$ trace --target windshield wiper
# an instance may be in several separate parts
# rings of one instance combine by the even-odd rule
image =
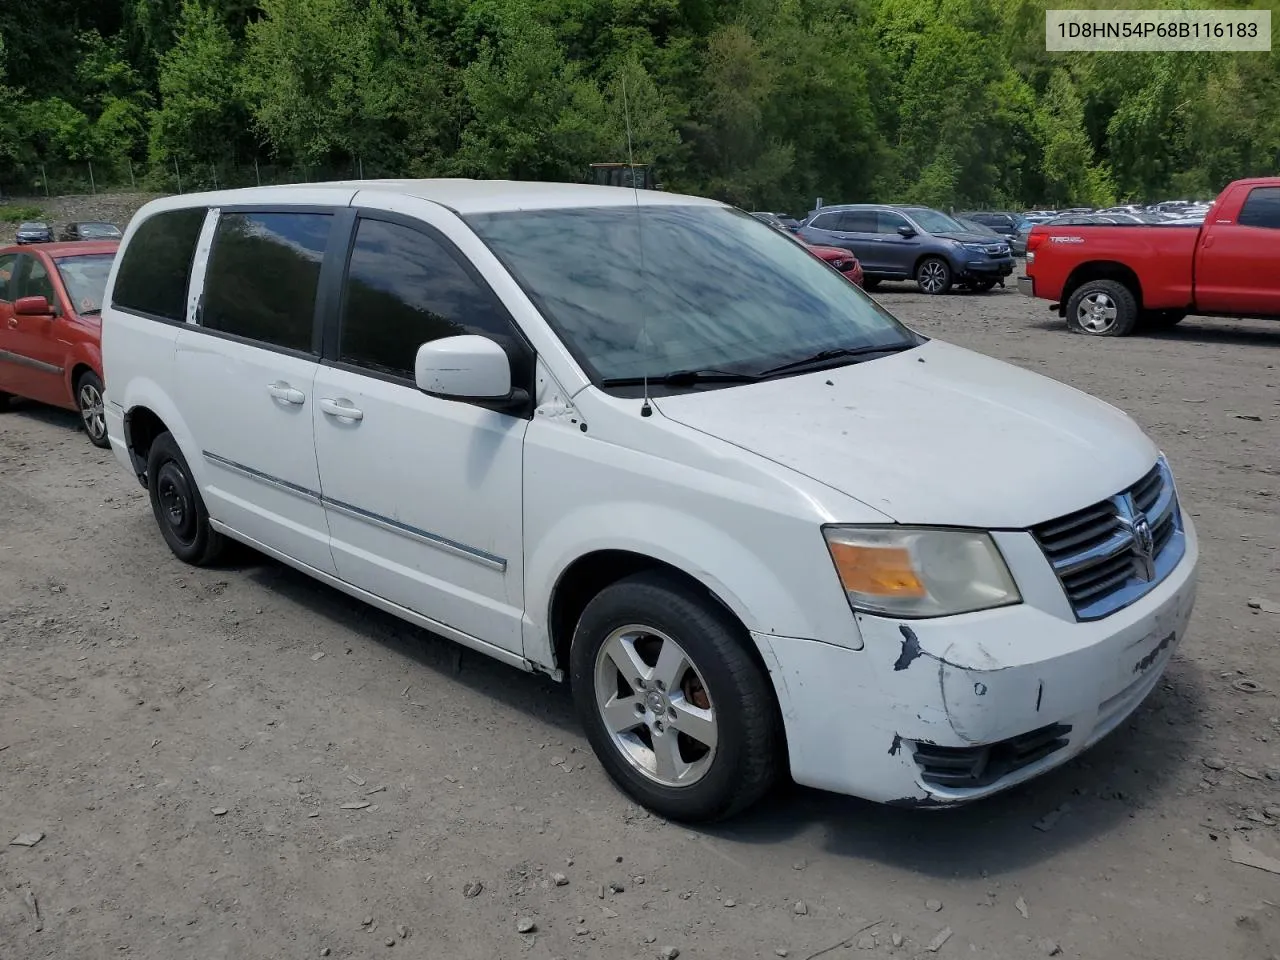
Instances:
[[[639,376],[604,379],[601,383],[605,387],[637,386],[646,383],[673,386],[689,386],[701,383],[728,383],[749,382],[761,379],[760,375],[756,374],[708,369],[700,370],[680,370],[647,377]]]
[[[762,378],[799,369],[812,365],[817,365],[837,359],[854,358],[871,354],[900,352],[911,349],[919,344],[906,343],[878,346],[868,346],[856,348],[838,348],[823,350],[809,356],[768,368],[757,373],[755,377]]]

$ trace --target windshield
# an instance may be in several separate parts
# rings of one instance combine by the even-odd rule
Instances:
[[[112,254],[101,254],[61,258],[54,260],[74,310],[81,315],[90,315],[100,313],[110,270],[114,258]]]
[[[80,225],[79,232],[82,237],[90,239],[116,239],[121,237],[121,232],[116,226],[106,223],[85,223]]]
[[[904,347],[922,342],[840,274],[784,236],[743,212],[708,206],[646,205],[508,212],[469,216],[468,223],[509,269],[594,381],[661,376],[681,369],[755,373],[826,350]]]
[[[37,222],[25,222],[20,224],[19,229],[21,231],[38,231],[45,230],[48,228],[45,224]]]
[[[961,224],[951,217],[939,211],[927,208],[910,208],[903,211],[909,215],[924,232],[934,234],[960,232],[969,232]]]

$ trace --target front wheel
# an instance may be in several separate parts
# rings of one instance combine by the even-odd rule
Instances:
[[[173,553],[181,560],[200,567],[213,563],[225,547],[225,539],[210,526],[208,514],[186,461],[172,435],[165,431],[153,441],[148,456],[147,478],[151,504],[163,537]]]
[[[0,391],[0,411],[4,411],[8,408],[11,395]]]
[[[1112,337],[1125,336],[1132,332],[1138,320],[1138,308],[1133,292],[1119,281],[1099,279],[1086,282],[1076,289],[1068,301],[1066,311],[1067,328],[1072,332],[1096,336]]]
[[[882,282],[880,278],[871,278],[864,276],[862,284],[862,288],[864,291],[871,292],[877,290],[880,286]]]
[[[90,441],[96,447],[105,448],[110,447],[105,420],[105,411],[102,380],[92,371],[83,374],[76,383],[76,399],[83,426]]]
[[[945,260],[935,257],[925,258],[918,266],[916,273],[916,281],[921,291],[926,294],[933,295],[939,295],[947,293],[951,288],[953,280],[951,268]]]
[[[727,612],[675,578],[647,572],[611,584],[587,604],[573,637],[570,666],[575,704],[594,751],[615,783],[640,803],[667,819],[691,822],[720,820],[748,807],[766,793],[778,775],[782,750],[774,696],[765,672],[748,650],[749,637]]]

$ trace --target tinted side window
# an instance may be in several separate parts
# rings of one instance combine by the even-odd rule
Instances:
[[[855,232],[872,233],[876,232],[876,212],[869,210],[853,210],[843,214],[841,220],[841,230],[848,232]]]
[[[882,211],[877,214],[877,232],[884,234],[892,234],[896,233],[900,227],[910,226],[908,222],[902,215],[890,212]]]
[[[339,343],[341,361],[412,380],[417,350],[422,344],[448,336],[475,334],[490,337],[504,346],[517,365],[522,355],[512,322],[494,294],[467,272],[441,241],[407,226],[363,218],[359,223],[348,272]]]
[[[312,352],[317,284],[333,217],[325,213],[226,213],[219,217],[204,281],[202,326],[276,346],[301,351]]]
[[[829,213],[825,214],[821,214],[814,218],[810,224],[811,227],[822,230],[831,231],[837,230],[840,215],[835,213]]]
[[[112,307],[183,323],[186,316],[186,295],[195,248],[206,214],[204,207],[157,213],[140,224],[123,253],[112,294]]]
[[[1238,221],[1240,225],[1280,229],[1280,187],[1259,187],[1251,190],[1243,206]]]
[[[0,301],[10,302],[15,298],[14,282],[16,278],[17,268],[19,260],[17,255],[11,254],[0,257]]]

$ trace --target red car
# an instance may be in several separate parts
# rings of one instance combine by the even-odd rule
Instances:
[[[84,241],[0,248],[0,409],[15,395],[79,412],[90,442],[103,449],[109,445],[103,410],[103,384],[100,349],[101,311],[106,284],[118,243]]]
[[[787,235],[804,247],[811,253],[829,264],[839,271],[848,279],[859,287],[863,287],[863,271],[859,262],[850,251],[837,247],[809,244],[797,236],[788,232]]]
[[[1097,336],[1123,336],[1137,329],[1169,329],[1188,315],[1262,317],[1280,317],[1280,177],[1237,180],[1223,190],[1200,224],[1158,223],[1139,225],[1036,225],[1027,237],[1026,276],[1018,280],[1020,292],[1049,301],[1073,332]]]

